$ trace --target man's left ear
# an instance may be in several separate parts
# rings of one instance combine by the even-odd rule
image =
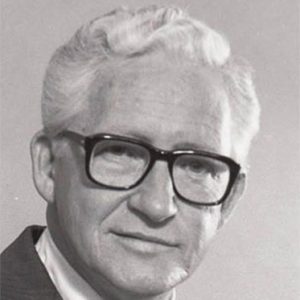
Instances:
[[[239,200],[242,196],[245,190],[246,186],[246,174],[244,173],[240,173],[237,178],[232,189],[231,193],[222,205],[221,210],[221,216],[220,221],[218,226],[219,230],[228,220],[232,214]]]

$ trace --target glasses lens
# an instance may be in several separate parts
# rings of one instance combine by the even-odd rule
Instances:
[[[199,155],[187,154],[178,157],[175,162],[173,168],[174,183],[179,194],[184,197],[194,202],[205,203],[210,204],[219,201],[224,195],[228,186],[230,178],[230,169],[227,164],[219,160]]]
[[[99,183],[113,187],[125,188],[130,186],[137,182],[145,172],[150,160],[150,155],[144,147],[128,142],[116,140],[104,140],[97,143],[94,148],[91,156],[89,168],[91,176]]]

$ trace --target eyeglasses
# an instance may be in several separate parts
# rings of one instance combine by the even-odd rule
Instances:
[[[175,194],[182,199],[197,204],[209,206],[221,204],[229,194],[238,175],[240,170],[240,166],[230,158],[220,155],[204,151],[184,150],[165,151],[143,142],[136,139],[110,134],[98,134],[90,136],[83,136],[77,133],[70,131],[65,131],[60,134],[76,140],[82,144],[85,150],[86,173],[88,178],[93,182],[102,187],[114,190],[129,190],[141,184],[154,165],[157,160],[167,161],[167,163]]]

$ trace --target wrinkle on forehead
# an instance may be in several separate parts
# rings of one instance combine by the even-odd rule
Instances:
[[[148,87],[152,87],[153,91],[154,97],[158,96],[163,99],[167,97],[172,98],[174,106],[181,99],[183,94],[187,95],[191,98],[198,96],[195,92],[199,91],[199,85],[204,88],[201,89],[202,93],[201,98],[204,96],[209,97],[204,93],[210,93],[215,92],[216,88],[220,89],[222,84],[222,80],[219,73],[207,67],[196,65],[193,63],[186,61],[179,61],[171,59],[163,55],[157,56],[153,56],[145,57],[142,59],[128,61],[118,69],[116,80],[117,87],[120,89],[134,88],[134,86],[139,93],[138,98],[143,96],[142,90],[146,90],[149,93]]]
[[[190,63],[184,63],[168,59],[162,56],[156,57],[145,57],[124,62],[115,68],[109,84],[92,96],[89,115],[90,123],[89,129],[90,133],[96,133],[98,125],[104,122],[110,124],[111,133],[121,134],[132,129],[132,116],[136,121],[135,127],[139,130],[143,130],[144,135],[160,134],[162,137],[172,134],[175,139],[185,139],[194,143],[196,136],[203,142],[217,145],[220,134],[227,136],[225,149],[230,147],[230,113],[226,93],[222,85],[222,81],[219,74],[214,70],[204,67],[200,67]],[[111,117],[115,120],[106,120]],[[134,113],[138,113],[140,118]],[[144,126],[140,126],[141,121]]]

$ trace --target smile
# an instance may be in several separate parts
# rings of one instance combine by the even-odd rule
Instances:
[[[157,253],[167,251],[171,249],[179,246],[178,243],[173,242],[158,237],[146,235],[141,233],[135,232],[112,232],[117,238],[120,243],[126,248],[132,250],[143,253]]]

